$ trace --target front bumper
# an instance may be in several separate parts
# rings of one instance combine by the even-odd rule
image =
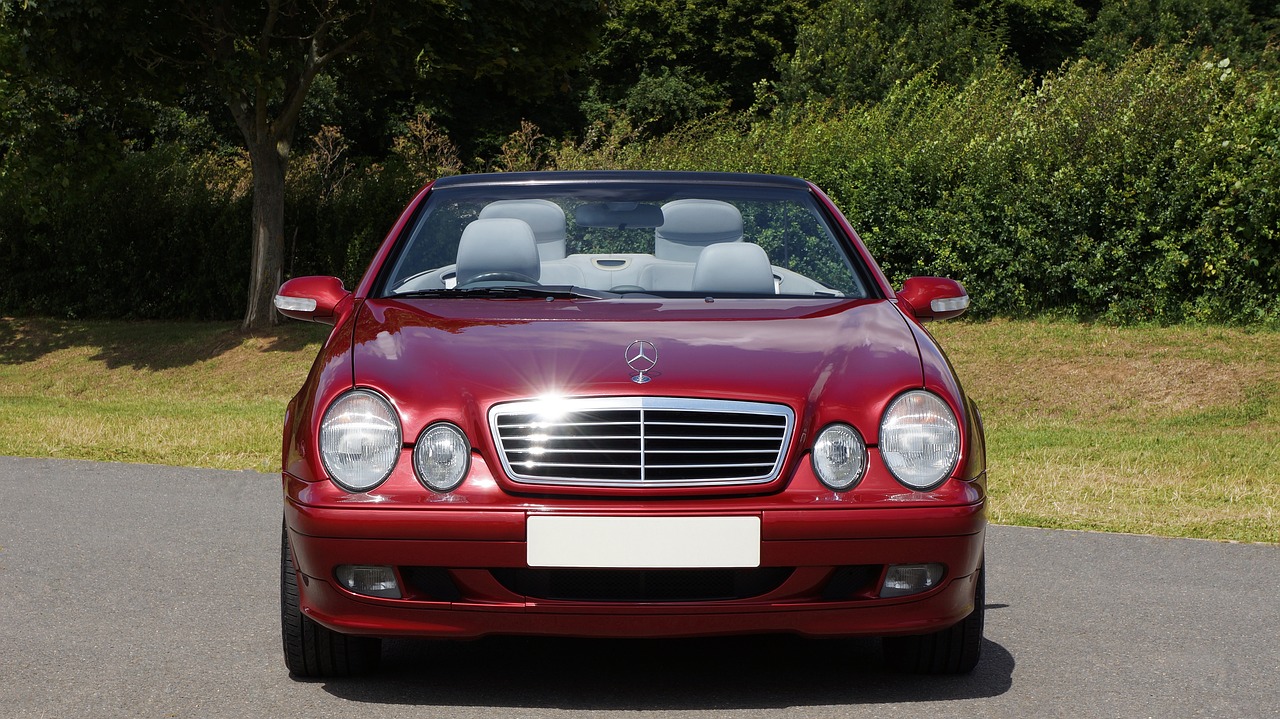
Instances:
[[[499,634],[595,637],[675,637],[784,632],[813,636],[924,634],[953,625],[972,611],[977,570],[982,562],[986,507],[982,501],[967,505],[820,509],[771,506],[768,497],[718,510],[710,502],[700,511],[610,506],[608,514],[636,516],[759,516],[761,531],[760,566],[780,579],[744,596],[668,600],[577,597],[527,591],[510,576],[527,571],[526,518],[534,514],[600,515],[581,503],[542,503],[535,507],[456,508],[318,507],[304,505],[286,491],[286,522],[299,578],[300,601],[306,616],[335,631],[357,635],[462,638]],[[407,596],[401,600],[356,595],[335,583],[334,568],[343,564],[393,565]],[[930,590],[906,597],[883,599],[876,596],[887,565],[938,562],[946,567],[942,581]]]

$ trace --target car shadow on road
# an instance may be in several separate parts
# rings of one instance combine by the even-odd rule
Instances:
[[[584,710],[660,710],[760,709],[807,706],[913,702],[993,697],[1010,690],[1015,660],[1003,646],[984,640],[982,660],[971,675],[954,677],[926,677],[889,672],[876,639],[812,640],[789,636],[673,640],[601,640],[529,638],[490,638],[469,642],[392,640],[384,643],[383,668],[371,677],[327,681],[322,688],[336,697],[364,703]]]

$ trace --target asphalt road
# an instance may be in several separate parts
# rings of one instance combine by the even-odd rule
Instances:
[[[279,486],[274,477],[252,473],[0,457],[0,717],[401,717],[722,716],[745,717],[1280,717],[1280,547],[999,527],[988,534],[988,628],[983,661],[971,676],[939,679],[886,674],[875,641],[815,642],[785,637],[666,641],[496,639],[465,643],[388,641],[381,674],[358,680],[298,682],[288,679],[280,656],[277,609]]]

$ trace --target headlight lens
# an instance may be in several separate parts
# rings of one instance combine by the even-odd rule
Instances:
[[[889,470],[898,481],[913,489],[928,489],[941,483],[953,470],[959,457],[960,434],[957,420],[948,405],[938,396],[926,391],[911,391],[900,396],[891,403],[882,420],[879,435],[879,450]]]
[[[330,405],[322,420],[319,441],[320,455],[325,468],[334,482],[348,491],[363,492],[374,488],[387,478],[396,464],[401,447],[401,430],[397,414],[388,401],[378,394],[368,390],[358,389],[343,394]]]
[[[430,489],[439,492],[448,492],[455,488],[463,481],[469,467],[470,455],[470,446],[462,431],[454,425],[446,423],[437,423],[429,427],[420,435],[413,453],[414,468],[420,481]]]
[[[866,444],[856,430],[846,424],[832,424],[822,430],[814,444],[812,455],[812,463],[815,473],[823,484],[834,490],[841,491],[851,488],[863,477],[867,464]]]

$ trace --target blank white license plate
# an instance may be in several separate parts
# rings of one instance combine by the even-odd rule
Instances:
[[[527,518],[527,564],[532,567],[655,568],[757,567],[760,563],[761,522],[759,517],[618,517],[542,516],[534,515]]]

